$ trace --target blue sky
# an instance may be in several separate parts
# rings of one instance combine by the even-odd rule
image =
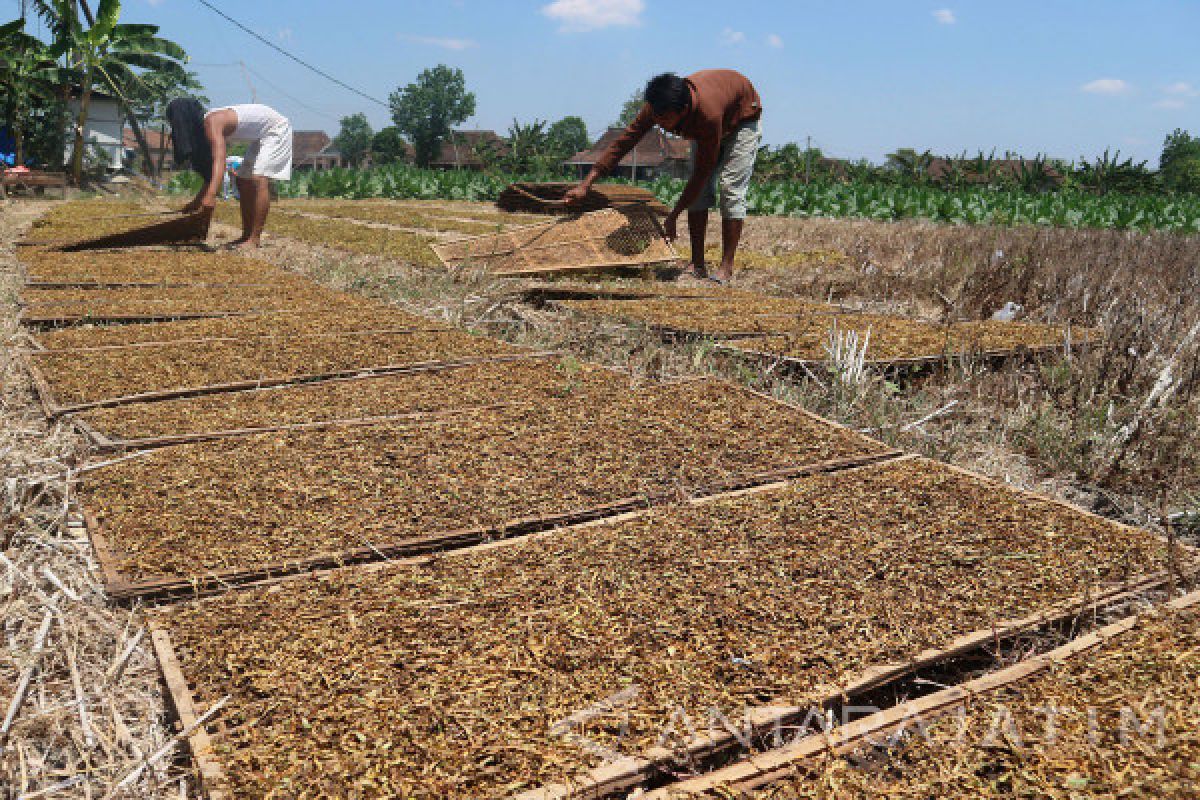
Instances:
[[[583,116],[593,137],[616,118],[620,104],[654,72],[734,67],[752,78],[764,99],[764,139],[773,144],[810,137],[830,155],[876,159],[903,145],[952,153],[991,148],[1072,158],[1112,147],[1156,164],[1164,135],[1177,126],[1200,135],[1200,3],[1195,0],[1057,0],[1027,1],[791,0],[356,0],[345,2],[211,0],[215,5],[284,47],[379,99],[438,62],[461,67],[478,100],[476,116],[465,126],[506,130],[511,121]],[[296,127],[336,130],[339,116],[364,110],[376,128],[388,123],[387,111],[313,75],[240,32],[194,0],[124,0],[124,21],[158,23],[164,35],[185,45],[214,103],[249,102],[252,83],[259,99],[291,117]]]

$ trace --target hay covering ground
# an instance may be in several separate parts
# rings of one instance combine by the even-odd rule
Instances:
[[[286,199],[279,203],[280,209],[322,214],[331,216],[438,230],[450,230],[444,223],[469,220],[478,223],[491,223],[487,228],[494,231],[499,226],[534,224],[545,222],[545,216],[482,210],[478,203],[449,203],[445,201],[368,199],[364,200]]]
[[[149,392],[208,386],[239,381],[271,380],[295,376],[518,353],[518,348],[499,341],[447,330],[391,333],[354,333],[302,336],[261,336],[239,340],[215,340],[152,344],[118,348],[32,353],[30,359],[42,373],[59,405],[74,405]]]
[[[352,307],[335,310],[294,313],[286,311],[249,314],[243,316],[173,321],[135,325],[79,326],[43,331],[35,337],[39,345],[52,350],[79,348],[123,346],[151,342],[165,342],[211,338],[249,338],[267,336],[281,337],[380,330],[425,330],[446,329],[446,324],[395,308],[378,306]]]
[[[416,423],[394,423],[268,434],[170,448],[93,472],[80,488],[81,502],[102,519],[114,544],[128,554],[120,569],[132,579],[197,576],[212,570],[243,569],[456,530],[501,527],[525,518],[589,509],[644,494],[676,491],[768,470],[884,452],[884,445],[724,383],[705,381],[619,393],[600,402],[549,401],[540,407],[495,409]]]
[[[1195,798],[1200,782],[1200,624],[1196,611],[1162,609],[1140,621],[1138,627],[1078,656],[1057,664],[1048,672],[976,699],[964,714],[927,722],[929,738],[917,737],[861,770],[842,758],[798,771],[795,779],[756,793],[758,800],[798,800],[802,798],[993,798],[1026,797],[1100,798],[1126,797]]]
[[[560,303],[561,307],[586,315],[613,319],[625,322],[708,334],[771,332],[797,324],[803,316],[819,315],[821,320],[837,311],[835,307],[793,298],[780,298],[742,293],[736,295],[694,299],[682,299],[667,297],[627,300],[567,300]]]
[[[605,369],[577,365],[569,362],[536,359],[522,362],[484,363],[446,370],[279,387],[257,391],[211,395],[93,410],[78,415],[95,429],[112,438],[140,438],[420,412],[433,412],[505,403],[541,405],[559,399],[580,403],[600,402],[631,389],[630,378]]]
[[[550,733],[551,726],[629,686],[639,687],[631,707],[588,723],[581,733],[630,754],[656,742],[682,708],[699,727],[712,706],[739,720],[745,706],[784,702],[807,704],[871,665],[900,661],[951,639],[1095,588],[1096,583],[1154,569],[1163,548],[1151,537],[995,488],[924,461],[905,462],[801,479],[785,489],[689,507],[662,508],[639,518],[386,571],[342,571],[169,609],[159,617],[176,643],[187,677],[197,684],[202,708],[229,693],[232,731],[217,740],[217,753],[238,797],[388,795],[447,798],[493,796],[567,777],[591,762],[577,745]]]

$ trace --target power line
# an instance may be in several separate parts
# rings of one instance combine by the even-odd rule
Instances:
[[[198,0],[198,2],[246,33],[288,58],[315,73],[341,87],[370,101],[385,107],[389,107],[387,103],[363,92],[336,78],[283,49],[271,41],[223,12],[206,0]]]

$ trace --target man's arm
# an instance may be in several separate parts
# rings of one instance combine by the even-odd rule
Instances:
[[[183,209],[183,213],[215,208],[218,189],[223,183],[227,150],[225,137],[227,128],[237,127],[235,112],[226,109],[208,114],[204,122],[204,131],[209,143],[212,156],[210,174],[205,176],[204,183],[194,199]]]
[[[568,204],[580,201],[586,196],[595,182],[612,171],[625,155],[630,152],[654,125],[651,108],[647,103],[622,134],[595,163],[584,180],[565,194],[564,199]]]
[[[691,175],[671,213],[677,217],[690,208],[700,195],[706,183],[711,177],[717,165],[720,151],[720,138],[708,138],[698,141]]]

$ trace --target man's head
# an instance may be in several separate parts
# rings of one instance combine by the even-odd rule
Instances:
[[[205,108],[193,97],[179,97],[170,101],[165,110],[165,116],[171,128],[175,164],[180,167],[189,166],[206,178],[211,174],[212,164],[211,147],[204,130]]]
[[[655,123],[667,130],[673,130],[690,108],[691,104],[691,96],[686,80],[673,73],[663,73],[652,78],[647,82],[644,93],[645,102],[651,106]]]

